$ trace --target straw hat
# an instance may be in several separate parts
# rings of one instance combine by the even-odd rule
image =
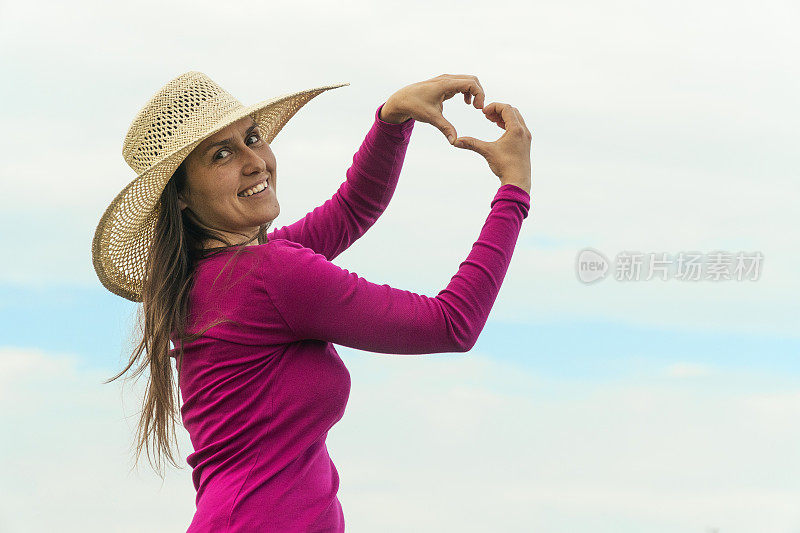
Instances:
[[[345,83],[323,86],[282,95],[248,106],[242,104],[202,72],[190,71],[171,80],[154,95],[134,118],[123,144],[123,157],[137,175],[114,199],[106,209],[96,229],[92,244],[93,266],[102,284],[113,293],[135,302],[141,302],[146,263],[158,215],[159,199],[167,183],[183,160],[204,139],[250,114],[259,126],[264,140],[269,143],[296,112],[314,97],[327,90],[349,85]]]

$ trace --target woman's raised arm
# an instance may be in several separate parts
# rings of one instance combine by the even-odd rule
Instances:
[[[325,257],[299,244],[278,239],[257,248],[264,254],[259,266],[263,289],[285,323],[288,336],[297,340],[316,339],[371,352],[402,354],[418,354],[469,351],[475,343],[487,320],[508,268],[522,223],[530,208],[530,197],[527,191],[513,184],[503,184],[491,202],[491,208],[479,237],[446,288],[433,297],[373,283],[328,261]]]
[[[346,178],[332,198],[316,208],[294,223],[274,230],[268,234],[268,239],[283,239],[298,243],[332,260],[357,240],[372,226],[387,207],[395,191],[415,121],[410,119],[398,124],[387,122],[379,118],[383,103],[375,112],[373,124],[353,158],[352,164],[346,172]]]

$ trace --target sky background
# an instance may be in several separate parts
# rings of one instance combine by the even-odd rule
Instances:
[[[314,86],[350,82],[310,101],[271,144],[279,164],[279,227],[295,221],[335,193],[380,104],[403,86],[447,73],[477,75],[490,101],[517,106],[533,134],[531,206],[497,302],[475,347],[470,353],[399,357],[336,347],[351,372],[352,390],[344,418],[328,433],[328,448],[341,477],[340,495],[348,531],[799,533],[800,521],[800,366],[797,202],[800,192],[797,167],[800,9],[794,2],[507,2],[173,2],[0,2],[0,141],[5,151],[0,163],[0,449],[0,531],[184,531],[192,519],[195,495],[185,458],[192,451],[187,432],[178,426],[182,470],[171,469],[162,483],[143,458],[138,470],[130,471],[142,384],[104,383],[128,361],[135,305],[103,289],[92,268],[90,246],[96,224],[110,201],[135,175],[121,157],[122,141],[135,114],[165,82],[188,70],[201,70],[245,104]],[[333,262],[374,282],[434,296],[449,283],[480,232],[499,182],[479,154],[451,147],[436,127],[416,123],[393,202],[371,230]],[[622,251],[763,253],[758,280],[684,282],[673,280],[579,282],[575,257],[588,246],[612,258]],[[460,134],[493,141],[503,132],[458,95],[445,103],[444,113]]]

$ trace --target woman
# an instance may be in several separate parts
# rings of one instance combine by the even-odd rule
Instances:
[[[331,343],[372,352],[414,354],[469,351],[477,340],[499,291],[530,204],[530,134],[518,110],[501,102],[484,106],[484,92],[475,76],[444,75],[401,88],[376,109],[373,123],[334,197],[293,224],[265,233],[280,211],[277,195],[277,162],[269,144],[286,121],[312,97],[342,84],[303,91],[244,107],[203,74],[193,71],[171,81],[141,111],[128,134],[123,154],[139,175],[108,208],[96,232],[92,250],[96,272],[107,289],[142,304],[142,339],[119,377],[140,359],[135,375],[151,370],[139,427],[137,455],[153,441],[158,466],[162,455],[177,466],[169,447],[168,427],[174,436],[175,405],[171,357],[176,359],[182,419],[195,450],[186,460],[192,466],[197,508],[188,531],[344,531],[344,516],[337,495],[339,477],[324,443],[329,430],[343,415],[350,391],[350,374]],[[390,202],[415,121],[433,124],[456,146],[481,153],[501,183],[477,241],[448,286],[433,298],[370,282],[330,262],[370,228]],[[506,132],[491,144],[469,137],[456,138],[455,128],[442,116],[442,102],[459,92]]]

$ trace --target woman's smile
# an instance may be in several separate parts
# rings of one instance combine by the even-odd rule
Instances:
[[[268,179],[266,179],[259,184],[237,194],[240,198],[248,198],[254,196],[262,195],[262,193],[266,191],[271,190]]]

